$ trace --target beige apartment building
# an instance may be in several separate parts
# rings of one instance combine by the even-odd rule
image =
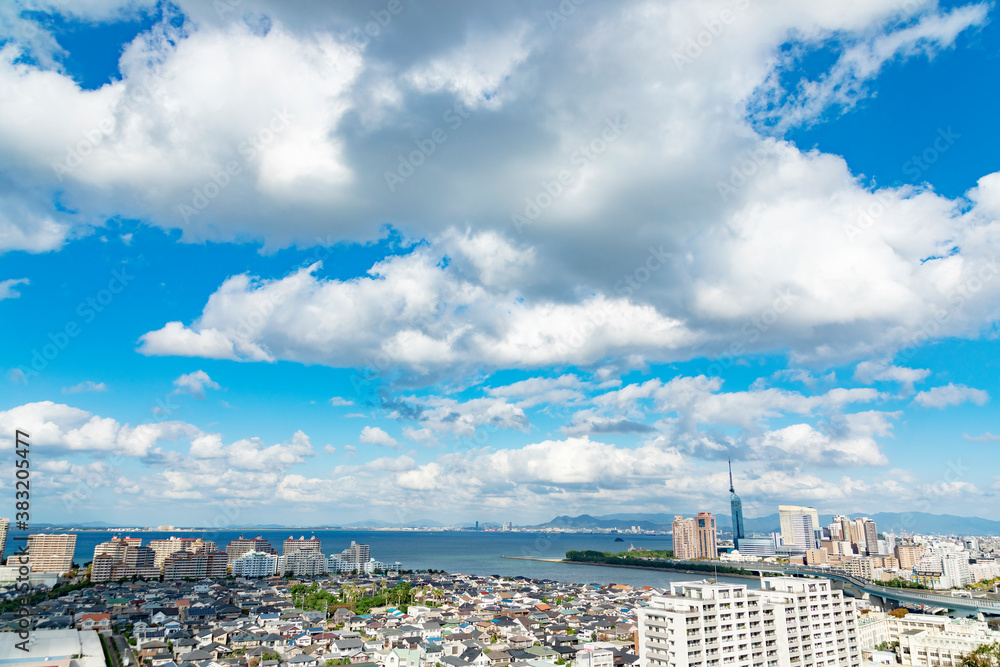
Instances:
[[[61,534],[43,534],[38,533],[29,535],[25,543],[32,572],[49,572],[64,573],[72,569],[75,548],[77,536],[71,533]],[[9,555],[6,564],[10,566],[22,565],[19,554]]]
[[[154,567],[162,567],[168,557],[174,554],[184,552],[188,553],[209,552],[216,552],[217,550],[215,542],[198,538],[186,538],[171,537],[168,539],[150,540],[148,546],[155,552]]]
[[[672,524],[673,546],[674,557],[681,559],[695,559],[699,557],[698,553],[697,538],[695,527],[695,523],[693,519],[686,519],[680,515],[676,515]]]

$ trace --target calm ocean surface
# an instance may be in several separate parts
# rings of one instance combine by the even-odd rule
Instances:
[[[400,562],[404,569],[434,569],[454,573],[512,576],[519,576],[568,582],[615,583],[634,585],[667,586],[669,582],[702,579],[702,575],[664,572],[586,565],[575,565],[508,559],[502,556],[517,556],[539,558],[562,558],[567,550],[625,551],[630,544],[647,549],[671,549],[671,536],[621,536],[624,542],[614,542],[616,535],[384,531],[325,531],[305,532],[282,529],[246,532],[228,530],[213,532],[137,532],[130,535],[142,538],[145,545],[151,539],[165,539],[171,536],[211,539],[222,549],[241,534],[248,538],[260,535],[269,541],[280,553],[282,542],[289,537],[320,538],[324,554],[338,553],[349,546],[351,541],[370,545],[372,557],[383,562]],[[122,534],[102,531],[79,531],[76,544],[75,563],[81,564],[91,561],[96,544]],[[757,587],[756,579],[727,579]],[[12,542],[8,542],[8,552],[13,551]]]

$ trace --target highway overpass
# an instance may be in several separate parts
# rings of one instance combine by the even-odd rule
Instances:
[[[758,565],[749,563],[739,565],[746,570],[757,572],[774,572],[782,574],[823,577],[849,584],[859,590],[873,596],[902,603],[917,604],[976,614],[1000,616],[1000,600],[979,597],[975,598],[955,596],[924,590],[887,587],[837,571],[818,568],[798,567],[786,567],[770,565]]]

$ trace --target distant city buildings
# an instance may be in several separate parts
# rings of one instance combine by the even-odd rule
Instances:
[[[715,516],[707,512],[700,512],[694,519],[687,519],[680,515],[676,515],[672,525],[673,554],[675,558],[684,559],[713,559],[718,557],[717,528]]]
[[[141,537],[113,537],[95,547],[90,576],[95,583],[133,578],[171,580],[225,576],[229,570],[233,576],[252,577],[282,576],[311,577],[331,572],[346,574],[398,573],[401,567],[399,563],[387,564],[371,558],[370,546],[353,542],[338,555],[324,556],[319,538],[290,538],[283,543],[283,554],[279,556],[269,541],[260,536],[253,538],[240,537],[228,543],[226,551],[217,551],[214,542],[200,538],[176,538],[151,540],[148,546],[141,546]]]
[[[155,565],[156,552],[148,546],[141,546],[141,538],[126,537],[122,538],[115,537],[96,546],[91,567],[91,581],[98,582],[126,579],[135,577],[148,579],[160,577],[160,568]]]
[[[0,518],[0,560],[2,560],[6,552],[6,544],[9,531],[9,519],[5,518]]]

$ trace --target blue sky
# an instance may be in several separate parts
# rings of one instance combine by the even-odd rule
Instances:
[[[557,5],[513,2],[505,12],[409,0],[361,9],[248,0],[223,5],[95,2],[21,2],[0,12],[0,313],[0,438],[11,466],[14,428],[33,433],[34,521],[209,525],[214,522],[332,524],[364,519],[541,522],[563,513],[728,511],[726,458],[730,457],[748,515],[771,514],[779,503],[812,504],[825,513],[921,510],[997,518],[997,323],[1000,318],[1000,144],[995,128],[1000,41],[994,7],[980,3],[879,2],[767,11],[739,1]]]

